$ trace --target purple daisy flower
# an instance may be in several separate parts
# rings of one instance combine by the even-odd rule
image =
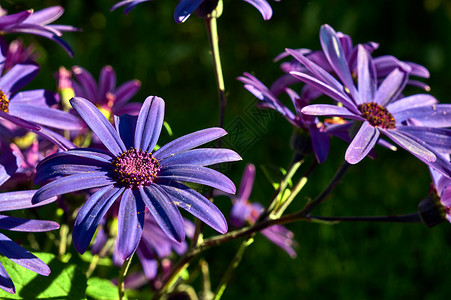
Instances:
[[[252,164],[248,164],[244,171],[238,192],[236,197],[232,197],[233,205],[230,215],[230,223],[236,227],[242,227],[247,223],[251,225],[255,223],[262,212],[263,212],[264,208],[261,204],[256,202],[252,203],[248,200],[252,191],[255,177],[255,166]],[[293,239],[294,236],[292,232],[282,225],[274,225],[262,230],[261,233],[268,239],[288,253],[293,258],[297,256],[294,248],[298,244]]]
[[[115,201],[119,201],[118,230],[117,241],[119,254],[124,259],[129,258],[135,251],[141,239],[144,222],[144,211],[146,206],[163,231],[174,240],[180,242],[185,238],[183,219],[177,207],[183,208],[222,234],[227,231],[227,224],[224,217],[217,207],[201,194],[186,186],[181,182],[189,182],[206,185],[230,193],[235,193],[235,187],[232,181],[222,174],[205,166],[225,162],[236,161],[241,159],[237,153],[228,149],[194,148],[223,136],[227,133],[222,128],[212,128],[199,131],[181,137],[152,152],[160,135],[164,116],[164,102],[161,98],[151,96],[146,99],[138,116],[123,115],[115,118],[116,130],[95,105],[85,99],[76,97],[71,100],[72,105],[109,151],[105,152],[94,149],[73,149],[50,156],[39,163],[35,179],[36,183],[63,176],[41,187],[34,197],[33,202],[38,203],[57,195],[93,188],[101,188],[88,199],[77,215],[73,232],[73,239],[76,250],[81,253],[85,252],[100,221]]]
[[[122,84],[116,88],[116,74],[114,70],[111,66],[106,66],[102,68],[99,78],[99,82],[98,85],[92,75],[86,70],[78,66],[74,66],[72,69],[72,73],[76,80],[71,82],[74,90],[75,96],[86,98],[92,102],[109,118],[108,116],[126,114],[137,115],[141,107],[141,103],[129,103],[130,99],[137,93],[141,85],[140,80],[131,80]]]
[[[336,116],[361,121],[362,125],[348,147],[345,156],[346,161],[352,164],[358,163],[370,152],[382,133],[387,136],[394,142],[411,153],[429,166],[446,175],[451,177],[451,164],[447,161],[428,143],[437,140],[442,140],[447,135],[434,131],[434,127],[447,127],[451,125],[451,118],[448,117],[451,112],[451,105],[438,105],[435,98],[426,94],[420,94],[404,97],[400,94],[407,83],[408,73],[403,69],[397,68],[390,72],[379,86],[376,71],[370,54],[362,45],[358,45],[357,62],[357,88],[354,84],[353,77],[344,55],[336,33],[330,26],[324,25],[321,29],[321,40],[323,47],[323,51],[338,77],[343,83],[339,82],[325,70],[298,52],[288,49],[287,52],[300,61],[309,72],[294,71],[289,74],[316,88],[326,95],[343,104],[342,106],[323,104],[306,106],[300,111],[304,114],[318,116]],[[421,124],[421,127],[411,126]]]
[[[34,12],[32,9],[9,15],[4,15],[0,16],[0,34],[15,33],[24,33],[42,36],[54,41],[60,45],[71,56],[73,56],[73,52],[69,45],[61,38],[63,32],[68,31],[78,31],[79,29],[72,26],[50,24],[59,18],[64,13],[64,9],[60,6],[53,6]]]
[[[190,15],[203,3],[209,0],[181,0],[177,6],[174,12],[174,19],[177,23],[181,23],[187,20]],[[265,20],[269,20],[272,16],[272,9],[269,3],[265,0],[243,0],[246,2],[254,6],[262,15]],[[120,7],[125,6],[124,14],[126,14],[137,5],[144,2],[151,1],[149,0],[125,0],[117,3],[111,8],[111,12],[112,11]],[[217,5],[217,1],[212,0],[214,9]],[[273,0],[278,2],[281,0]]]
[[[51,273],[49,267],[41,260],[34,255],[17,244],[2,233],[0,233],[0,254],[4,255],[17,264],[41,275],[47,276]],[[59,229],[59,224],[52,221],[45,221],[24,219],[2,215],[0,215],[0,229],[23,232],[42,232]],[[40,205],[32,205],[31,199],[36,191],[32,190],[4,193],[0,193],[0,212],[23,209],[39,206]],[[5,268],[0,263],[0,288],[9,293],[15,294],[15,287]]]
[[[430,168],[430,171],[432,179],[432,183],[434,190],[434,200],[438,200],[437,202],[440,213],[439,212],[441,219],[446,218],[451,224],[451,179],[441,174]],[[446,156],[449,158],[449,155]],[[434,207],[437,205],[433,205]]]

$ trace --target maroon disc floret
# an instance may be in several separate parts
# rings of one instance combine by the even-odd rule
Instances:
[[[396,128],[396,123],[394,118],[392,114],[384,107],[374,102],[365,103],[358,106],[358,108],[362,114],[362,115],[371,125],[375,127],[379,127],[383,129],[392,129]]]
[[[146,186],[152,183],[157,176],[160,166],[158,160],[152,156],[152,154],[146,151],[139,150],[133,147],[132,147],[115,158],[112,163],[114,168],[113,171],[113,175],[119,184],[132,188],[137,188],[140,186]]]
[[[0,91],[0,110],[6,113],[8,113],[9,109],[9,101],[5,94],[1,89]]]

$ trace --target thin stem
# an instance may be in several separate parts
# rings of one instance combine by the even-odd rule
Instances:
[[[133,253],[129,258],[125,260],[120,271],[120,273],[118,279],[118,283],[119,299],[122,300],[124,299],[125,291],[125,284],[124,280],[128,270],[131,263],[132,257],[133,259]]]
[[[297,195],[300,192],[307,182],[307,177],[302,177],[291,191],[291,193],[285,201],[281,202],[279,206],[275,208],[274,213],[275,218],[280,218],[284,212],[288,207]]]
[[[387,216],[360,216],[338,217],[316,216],[309,216],[309,219],[313,221],[340,222],[380,222],[403,223],[421,223],[422,221],[420,216],[418,212],[410,214],[403,215]]]

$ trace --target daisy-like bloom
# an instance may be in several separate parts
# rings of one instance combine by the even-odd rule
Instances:
[[[217,5],[219,1],[217,0],[181,0],[176,7],[174,14],[174,19],[177,23],[181,23],[187,20],[190,15],[204,3],[208,3],[208,7],[214,9]],[[265,0],[243,0],[246,2],[254,6],[262,15],[265,20],[269,20],[272,16],[272,9],[269,3]],[[117,3],[111,8],[111,11],[123,6],[125,6],[124,14],[126,14],[137,5],[143,2],[151,1],[149,0],[125,0]],[[278,2],[281,0],[273,0]]]
[[[67,25],[62,25],[50,24],[59,18],[64,13],[64,9],[60,6],[54,6],[45,8],[35,12],[31,9],[22,11],[11,15],[0,15],[0,33],[1,35],[9,33],[25,33],[37,35],[45,37],[59,44],[70,56],[74,55],[73,51],[65,41],[61,37],[64,31],[77,31],[80,29]]]
[[[92,195],[78,213],[73,230],[73,239],[76,250],[81,253],[85,252],[100,221],[115,201],[119,201],[117,245],[120,258],[127,259],[134,253],[141,239],[144,223],[144,211],[146,206],[165,234],[174,240],[180,242],[185,238],[183,219],[176,206],[183,208],[222,234],[227,231],[227,224],[223,215],[218,208],[202,195],[182,183],[187,182],[206,185],[230,193],[235,193],[235,185],[226,176],[205,166],[225,162],[236,161],[241,159],[237,153],[228,149],[194,148],[225,135],[225,131],[220,128],[212,128],[199,131],[181,137],[152,152],[160,135],[164,116],[164,101],[158,97],[151,96],[146,99],[138,116],[123,115],[115,118],[116,130],[94,104],[83,98],[76,97],[71,100],[71,104],[108,150],[107,152],[94,149],[73,149],[55,154],[38,163],[35,179],[36,184],[58,177],[59,178],[41,187],[33,198],[35,204],[51,197],[81,190],[101,188]]]
[[[72,74],[76,80],[72,80],[72,86],[74,90],[75,96],[86,98],[92,102],[109,118],[109,116],[126,114],[137,115],[141,107],[141,103],[129,103],[130,99],[137,93],[141,85],[140,80],[130,80],[116,87],[116,74],[113,68],[107,65],[103,67],[100,73],[98,84],[90,73],[81,67],[75,65],[72,69]]]
[[[451,223],[451,179],[437,172],[433,169],[429,168],[432,177],[431,192],[432,197],[427,198],[420,203],[420,213],[424,222],[429,226],[433,226],[437,224],[444,219]],[[449,155],[446,155],[447,159],[449,159]]]
[[[451,177],[451,164],[440,155],[429,143],[442,138],[441,133],[434,132],[434,127],[447,127],[451,125],[451,105],[439,105],[434,97],[426,94],[421,94],[405,97],[401,94],[408,80],[408,72],[403,71],[407,66],[402,69],[397,68],[390,72],[382,82],[378,85],[376,70],[371,56],[362,44],[358,46],[357,61],[357,86],[354,85],[354,80],[335,31],[329,26],[325,25],[321,29],[320,35],[324,53],[341,82],[336,79],[325,70],[298,52],[288,49],[287,52],[300,61],[309,72],[302,72],[294,71],[290,73],[295,77],[319,90],[326,95],[341,103],[343,106],[325,104],[311,105],[304,107],[301,112],[308,115],[340,117],[362,122],[361,126],[347,149],[345,156],[346,161],[352,164],[358,163],[368,154],[379,139],[381,133],[387,136],[394,142],[411,153],[429,166],[446,175]]]
[[[41,275],[48,276],[50,273],[50,268],[41,260],[34,255],[17,244],[2,233],[0,233],[0,254],[4,255],[17,264]],[[2,215],[0,215],[0,229],[5,230],[24,232],[42,232],[59,229],[59,224],[52,221],[45,221],[24,219]],[[0,212],[23,209],[39,206],[40,205],[32,205],[31,199],[36,191],[32,190],[12,192],[0,193]],[[15,287],[5,268],[0,263],[0,288],[9,293],[15,294]]]
[[[38,55],[34,52],[35,48],[32,45],[25,47],[21,39],[14,40],[8,44],[4,38],[0,35],[0,47],[5,49],[1,50],[2,53],[6,53],[4,64],[2,72],[6,72],[10,69],[15,65],[21,63],[29,61],[36,61]]]
[[[232,197],[233,204],[230,216],[230,223],[236,227],[242,227],[247,223],[251,225],[255,223],[262,212],[263,212],[264,208],[261,204],[256,202],[252,203],[248,200],[251,194],[255,177],[255,166],[252,164],[247,164],[245,168],[237,195],[236,197]],[[261,233],[268,239],[288,253],[293,258],[297,256],[294,248],[298,244],[293,239],[294,236],[292,232],[282,225],[274,225],[262,230]]]

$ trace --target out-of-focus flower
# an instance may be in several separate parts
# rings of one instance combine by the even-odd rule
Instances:
[[[4,255],[17,264],[41,275],[48,276],[50,273],[50,268],[41,260],[34,255],[17,244],[2,233],[0,233],[0,254]],[[24,219],[2,215],[0,215],[0,229],[5,230],[24,232],[42,232],[59,229],[59,224],[52,221],[45,221]],[[36,191],[32,190],[14,192],[0,193],[0,212],[23,209],[39,206],[40,205],[32,205],[31,201],[32,197]],[[0,288],[10,293],[15,293],[15,287],[5,268],[0,263]]]
[[[122,259],[127,259],[134,253],[141,239],[144,223],[144,211],[146,206],[163,231],[172,239],[179,242],[184,241],[185,233],[183,219],[177,207],[183,208],[222,234],[227,231],[227,224],[223,215],[216,206],[199,193],[181,183],[190,182],[209,186],[230,193],[235,193],[235,185],[226,176],[205,166],[225,162],[240,160],[240,156],[233,151],[226,149],[194,148],[225,135],[225,131],[220,128],[212,128],[199,131],[181,137],[152,152],[159,138],[164,118],[164,101],[158,97],[151,96],[146,99],[138,116],[123,115],[115,118],[116,130],[95,105],[86,99],[75,97],[70,101],[73,107],[107,148],[107,152],[94,149],[73,149],[55,154],[45,159],[38,164],[35,183],[41,183],[49,179],[59,178],[41,187],[32,200],[37,204],[51,197],[76,191],[94,188],[101,188],[92,195],[78,213],[73,232],[74,245],[79,253],[85,252],[100,221],[114,202],[119,201],[117,245],[119,254]]]
[[[323,25],[320,35],[324,53],[340,81],[336,79],[325,70],[298,52],[287,48],[287,52],[300,61],[306,68],[307,72],[292,71],[290,74],[320,91],[344,106],[326,104],[310,105],[305,107],[300,111],[304,114],[315,116],[330,116],[343,118],[363,122],[348,148],[345,155],[346,161],[352,164],[358,163],[371,151],[382,133],[387,136],[394,142],[411,153],[429,166],[447,176],[451,176],[451,164],[440,155],[428,142],[435,143],[444,139],[448,139],[448,133],[436,131],[434,127],[447,127],[451,125],[451,105],[439,105],[434,97],[426,94],[418,94],[406,97],[401,94],[407,82],[409,72],[403,71],[410,67],[406,65],[403,69],[397,68],[390,72],[379,85],[376,71],[372,57],[362,44],[358,46],[357,59],[357,86],[354,85],[354,80],[336,32],[329,25]]]
[[[35,12],[31,9],[10,15],[4,15],[0,16],[0,35],[11,33],[24,33],[42,36],[54,41],[64,48],[64,49],[69,55],[73,56],[73,52],[69,45],[61,38],[64,31],[77,31],[80,29],[67,25],[62,25],[50,24],[59,18],[64,13],[64,9],[60,6],[53,6]]]
[[[137,93],[141,85],[140,80],[131,80],[119,85],[116,89],[116,74],[114,70],[111,66],[106,66],[102,68],[99,78],[99,82],[98,85],[92,75],[86,70],[78,66],[74,66],[72,69],[72,74],[76,80],[72,80],[72,86],[77,97],[82,97],[91,101],[105,114],[108,119],[114,115],[122,115],[124,114],[137,115],[141,107],[141,103],[129,103],[130,99]]]
[[[255,177],[255,166],[251,164],[247,164],[243,174],[238,192],[236,197],[232,197],[233,204],[230,216],[230,223],[236,227],[242,227],[247,223],[251,225],[255,223],[264,209],[262,205],[256,202],[252,203],[248,200],[252,191]],[[292,232],[282,225],[273,225],[262,230],[261,233],[268,239],[288,253],[293,258],[297,256],[294,248],[298,244],[293,240],[294,236]]]
[[[177,23],[181,23],[185,21],[191,14],[203,4],[208,3],[208,8],[213,9],[217,7],[219,0],[181,0],[176,7],[174,14],[174,19]],[[272,16],[272,8],[266,0],[242,0],[254,6],[262,15],[265,20],[269,20]],[[111,11],[123,6],[125,6],[124,13],[126,14],[137,5],[144,2],[151,1],[149,0],[125,0],[117,3],[111,8]],[[278,2],[281,0],[273,0]]]
[[[4,38],[0,35],[0,51],[2,52],[2,56],[1,56],[4,61],[0,62],[2,65],[2,73],[7,71],[11,69],[15,65],[21,63],[32,61],[35,62],[38,56],[37,53],[34,53],[35,48],[32,45],[25,47],[21,39],[14,40],[8,44]]]

